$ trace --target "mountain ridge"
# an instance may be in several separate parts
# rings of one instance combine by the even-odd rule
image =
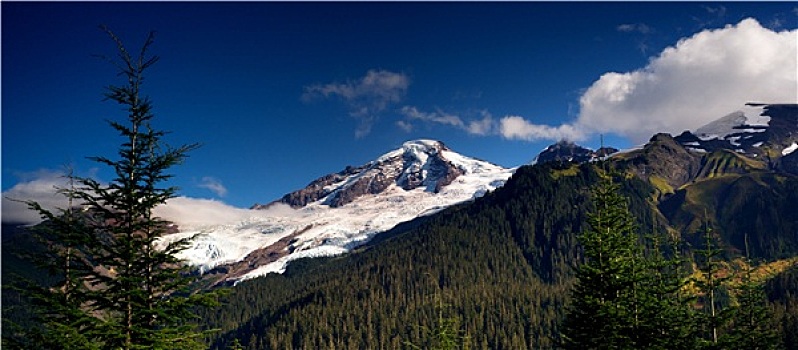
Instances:
[[[438,192],[468,170],[468,166],[462,162],[456,164],[446,156],[454,154],[444,143],[436,140],[419,139],[405,142],[401,148],[389,152],[372,161],[360,166],[347,166],[344,170],[319,177],[304,188],[288,193],[275,202],[287,204],[294,208],[299,208],[320,200],[331,207],[338,207],[350,203],[359,197],[369,194],[378,194],[384,191],[393,183],[405,190],[411,190],[425,185],[430,192]],[[265,209],[273,202],[265,205],[255,204],[251,209]]]

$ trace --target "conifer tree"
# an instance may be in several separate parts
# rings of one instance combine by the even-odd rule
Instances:
[[[410,342],[405,342],[406,346],[411,349],[448,350],[466,350],[470,349],[470,337],[462,334],[464,333],[460,328],[460,322],[458,318],[454,317],[446,317],[444,314],[444,306],[440,298],[436,307],[437,317],[435,324],[432,328],[421,326],[425,337],[423,347],[417,345]]]
[[[703,337],[703,347],[710,349],[722,349],[728,347],[731,340],[725,336],[724,330],[728,325],[732,309],[722,305],[719,300],[720,293],[725,290],[724,283],[729,280],[730,275],[720,275],[722,266],[718,257],[723,251],[715,247],[713,241],[713,231],[707,219],[704,229],[704,248],[696,251],[699,258],[699,270],[700,278],[694,280],[702,295],[700,299],[702,312],[698,317],[698,328]]]
[[[217,293],[192,293],[185,264],[176,257],[187,245],[186,239],[162,244],[161,239],[167,232],[169,223],[154,215],[155,208],[175,196],[177,188],[164,185],[172,177],[167,170],[183,161],[196,144],[171,148],[161,140],[166,133],[152,127],[152,103],[141,92],[145,71],[158,61],[158,57],[149,55],[148,51],[155,36],[150,33],[137,56],[131,55],[119,38],[106,27],[101,27],[114,42],[118,51],[117,60],[109,59],[118,69],[126,83],[107,87],[106,98],[123,106],[127,114],[127,122],[109,121],[110,125],[123,139],[117,153],[118,158],[95,157],[91,159],[111,169],[116,176],[107,184],[91,178],[71,177],[79,185],[67,194],[68,198],[77,200],[84,210],[77,216],[71,207],[58,214],[53,214],[32,202],[28,204],[45,218],[48,237],[58,244],[50,249],[58,259],[51,260],[50,267],[64,280],[56,287],[37,290],[33,295],[44,306],[56,306],[39,315],[44,324],[40,343],[28,345],[35,348],[160,349],[187,349],[204,348],[204,334],[193,324],[195,307],[214,304]]]
[[[732,328],[728,335],[732,349],[773,350],[782,348],[779,335],[773,323],[773,315],[767,304],[767,297],[764,289],[764,285],[753,280],[752,275],[753,267],[748,252],[747,234],[745,238],[746,252],[746,270],[741,284],[738,289],[737,300],[738,304],[732,318]]]
[[[593,191],[592,198],[596,209],[588,216],[588,228],[579,237],[584,253],[584,262],[577,267],[576,274],[577,280],[571,294],[572,298],[571,305],[568,310],[562,332],[565,349],[636,349],[634,334],[638,324],[636,304],[639,299],[636,293],[640,264],[638,253],[639,249],[634,220],[628,209],[627,199],[620,194],[619,186],[608,179],[604,179]]]
[[[49,273],[52,278],[51,283],[21,279],[15,281],[14,288],[31,301],[34,326],[30,326],[23,330],[16,330],[3,336],[3,345],[12,348],[99,349],[103,342],[96,333],[101,322],[92,315],[89,306],[91,292],[84,280],[93,268],[85,253],[87,246],[92,244],[93,236],[89,232],[82,215],[74,206],[74,201],[77,197],[75,186],[75,179],[70,168],[67,176],[69,187],[58,189],[58,193],[66,197],[68,206],[53,211],[43,208],[39,203],[32,201],[26,202],[31,210],[36,211],[44,222],[31,229],[31,234],[45,249],[35,254],[27,254],[24,258],[32,262],[39,268]]]
[[[664,245],[659,235],[653,233],[650,238],[652,253],[644,259],[647,266],[647,272],[641,284],[643,300],[641,304],[641,320],[636,343],[640,349],[667,349],[671,350],[684,349],[693,349],[697,348],[695,321],[695,313],[693,305],[694,297],[683,290],[689,281],[682,266],[685,261],[680,257],[678,247],[672,241],[669,249],[672,257],[666,258],[661,249]]]
[[[621,195],[620,187],[608,176],[593,191],[594,210],[588,218],[588,229],[578,237],[584,251],[584,260],[576,269],[577,282],[571,292],[572,301],[566,316],[562,331],[563,345],[566,349],[694,349],[696,345],[691,300],[682,290],[688,280],[681,268],[682,262],[674,248],[674,257],[666,259],[661,250],[662,244],[658,234],[651,234],[649,251],[640,241],[634,219],[628,208],[628,199]]]

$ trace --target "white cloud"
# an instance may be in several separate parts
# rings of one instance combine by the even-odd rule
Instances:
[[[409,121],[419,121],[427,123],[432,123],[450,126],[464,131],[472,135],[484,136],[497,135],[507,139],[522,140],[526,141],[549,140],[558,141],[564,139],[575,141],[583,139],[584,135],[577,127],[570,125],[551,126],[535,124],[519,116],[505,116],[497,122],[487,110],[480,113],[482,118],[465,122],[458,116],[439,110],[432,112],[423,112],[412,106],[404,106],[400,112],[409,120],[396,122],[399,127],[409,131],[412,127]]]
[[[182,197],[177,197],[168,200],[166,203],[155,208],[154,213],[161,218],[175,223],[183,230],[192,228],[216,225],[234,224],[248,219],[280,216],[285,217],[296,215],[296,211],[286,204],[277,203],[264,210],[256,210],[234,207],[217,200]]]
[[[567,140],[576,141],[581,140],[585,137],[582,132],[572,125],[564,124],[556,127],[547,125],[534,124],[519,116],[505,116],[499,122],[499,132],[501,136],[507,139],[512,139],[528,141],[547,140]]]
[[[798,30],[776,32],[763,27],[755,19],[746,19],[737,24],[714,30],[704,30],[667,48],[641,69],[624,73],[609,72],[603,75],[587,89],[580,99],[580,113],[573,129],[591,133],[615,133],[629,138],[634,142],[643,142],[656,132],[678,133],[687,129],[694,129],[740,108],[748,101],[795,103],[798,99],[797,65],[795,56]]]
[[[467,132],[470,134],[483,136],[491,134],[495,128],[495,123],[492,117],[487,111],[481,113],[483,114],[483,119],[474,120],[470,121],[467,128]]]
[[[356,131],[356,137],[361,137],[368,134],[378,115],[390,105],[401,101],[404,97],[410,84],[410,78],[403,73],[399,73],[383,70],[369,70],[365,76],[355,81],[349,81],[342,83],[317,84],[306,86],[302,98],[305,102],[320,98],[328,98],[337,97],[342,99],[348,106],[350,116],[358,120],[359,124]]]
[[[202,178],[201,182],[196,186],[207,189],[211,191],[219,197],[224,197],[228,192],[227,188],[224,186],[220,180],[209,176],[207,176]]]
[[[161,218],[174,222],[182,228],[212,225],[232,224],[251,218],[259,218],[280,216],[287,217],[297,215],[297,211],[285,204],[277,203],[264,210],[253,210],[234,207],[217,200],[182,197],[176,197],[155,208],[154,213]],[[36,201],[46,209],[54,212],[59,208],[65,208],[69,205],[67,199],[62,195],[57,193],[57,189],[69,187],[63,173],[49,170],[43,170],[24,176],[24,181],[19,183],[8,190],[2,193],[2,222],[7,223],[35,224],[42,221],[37,213],[28,209],[27,205],[17,201],[22,200],[26,201],[31,200]]]
[[[67,188],[67,181],[63,173],[50,170],[41,170],[33,174],[26,176],[26,181],[20,182],[6,191],[2,192],[2,222],[13,223],[34,224],[40,222],[41,218],[37,212],[30,210],[26,204],[18,201],[34,201],[39,203],[43,208],[54,212],[58,208],[65,208],[69,205],[67,199],[62,195],[58,193],[58,188]]]

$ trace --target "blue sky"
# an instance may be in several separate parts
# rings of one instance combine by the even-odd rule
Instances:
[[[655,131],[679,132],[718,118],[752,100],[795,103],[797,7],[794,3],[254,3],[66,3],[2,2],[2,187],[4,197],[23,192],[24,187],[45,184],[69,163],[81,174],[108,180],[112,174],[84,157],[114,154],[121,140],[103,120],[125,120],[123,110],[102,98],[104,86],[121,83],[112,66],[92,55],[115,55],[114,45],[97,26],[106,23],[131,50],[138,49],[149,30],[157,31],[152,52],[162,57],[145,78],[144,92],[155,103],[155,127],[173,132],[165,139],[172,145],[197,142],[204,145],[173,171],[182,196],[216,199],[240,208],[268,202],[303,186],[318,176],[365,163],[413,138],[439,139],[458,152],[511,168],[531,161],[541,149],[564,137],[595,148],[602,133],[608,145],[623,148],[642,143]]]

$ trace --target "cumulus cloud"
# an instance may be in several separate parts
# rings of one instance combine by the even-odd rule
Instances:
[[[33,174],[28,174],[25,181],[18,183],[6,191],[2,192],[2,222],[9,223],[34,224],[40,222],[41,219],[37,212],[30,210],[26,204],[19,201],[36,201],[44,208],[51,211],[55,211],[59,208],[65,208],[69,205],[67,199],[62,195],[58,193],[58,189],[67,187],[67,181],[63,173],[50,170],[41,170]]]
[[[795,56],[798,30],[778,32],[765,28],[753,19],[746,19],[737,24],[714,30],[704,30],[665,49],[643,68],[627,73],[610,72],[603,75],[587,89],[580,98],[580,114],[572,128],[590,133],[615,133],[629,138],[635,142],[642,142],[658,131],[676,133],[689,129],[694,129],[736,110],[750,101],[795,103],[798,99],[797,65]]]
[[[610,72],[603,75],[583,92],[579,100],[580,110],[575,121],[555,126],[535,123],[520,116],[509,115],[496,120],[485,111],[482,118],[470,121],[439,111],[423,112],[413,107],[404,107],[401,112],[410,120],[449,125],[475,135],[498,135],[507,139],[530,141],[566,139],[579,142],[591,134],[612,133],[626,137],[634,143],[642,143],[658,132],[680,133],[685,130],[693,130],[742,108],[748,102],[781,103],[798,103],[798,62],[794,53],[798,50],[798,29],[779,31],[766,28],[754,19],[745,19],[735,25],[728,25],[720,29],[704,30],[681,40],[650,59],[646,66],[630,72]],[[621,31],[651,31],[636,24],[617,27]],[[723,14],[724,8],[706,9],[715,14]]]
[[[228,192],[227,188],[224,186],[220,180],[210,176],[206,176],[201,179],[199,184],[196,186],[207,189],[211,191],[219,197],[224,197]]]
[[[519,116],[508,115],[495,121],[487,112],[482,119],[467,121],[440,111],[424,113],[414,108],[403,107],[403,113],[408,119],[450,125],[475,135],[498,135],[504,138],[527,141],[568,139],[578,141],[596,133],[612,133],[626,137],[634,143],[642,143],[659,131],[677,134],[685,130],[693,130],[742,108],[748,102],[781,103],[798,103],[798,61],[795,56],[798,43],[798,29],[779,31],[766,28],[751,18],[719,29],[707,29],[680,40],[649,60],[646,66],[630,72],[607,72],[584,91],[579,100],[580,111],[575,121],[557,126],[538,124]],[[619,31],[651,32],[651,28],[641,24],[626,24],[618,27]],[[712,14],[723,16],[725,8],[706,8]]]
[[[305,87],[302,98],[305,102],[320,98],[339,98],[345,102],[349,109],[349,114],[359,122],[356,132],[356,137],[363,137],[369,133],[373,124],[381,112],[385,111],[388,106],[401,101],[404,97],[410,84],[410,78],[403,73],[398,73],[385,70],[369,70],[364,77],[353,81],[309,85]]]

